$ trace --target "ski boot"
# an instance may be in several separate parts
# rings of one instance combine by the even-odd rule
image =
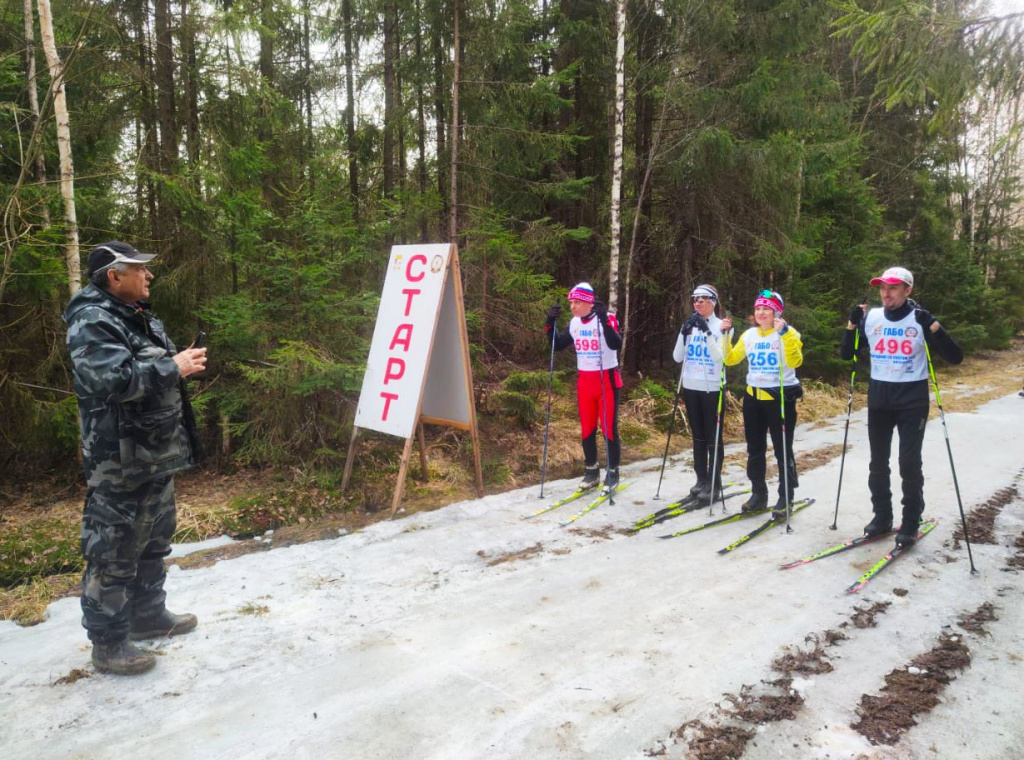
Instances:
[[[689,491],[689,496],[697,496],[708,488],[708,483],[706,478],[698,478],[697,482]]]
[[[711,483],[709,481],[702,490],[696,494],[697,501],[701,504],[708,505],[721,499],[722,495],[721,487],[719,486],[712,489]]]
[[[600,482],[600,470],[598,465],[591,466],[587,465],[585,470],[585,474],[578,486],[576,490],[583,491],[589,490],[598,486]]]
[[[780,495],[776,503],[772,508],[772,515],[773,519],[785,519],[787,514],[787,500]],[[791,491],[788,502],[790,509],[794,501],[794,495]]]
[[[93,642],[93,646],[91,658],[94,666],[98,672],[107,672],[122,675],[134,675],[146,672],[154,667],[156,663],[156,658],[153,654],[139,650],[126,639],[113,642]]]
[[[748,500],[741,505],[741,513],[751,513],[763,511],[768,505],[768,497],[766,493],[753,493]]]
[[[912,547],[916,542],[920,523],[920,519],[904,519],[901,526],[895,537],[895,544],[897,548],[903,549]]]
[[[620,481],[618,468],[608,468],[606,471],[606,475],[602,492],[613,494],[618,486]]]
[[[883,515],[875,512],[872,521],[867,524],[864,529],[864,535],[867,537],[875,537],[892,531],[892,517]],[[916,529],[914,534],[916,537]]]
[[[179,615],[171,612],[164,608],[158,613],[142,617],[132,617],[129,636],[131,640],[141,640],[185,634],[195,629],[198,623],[197,617],[192,614],[185,614]]]

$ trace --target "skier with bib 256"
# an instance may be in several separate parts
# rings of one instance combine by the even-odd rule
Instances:
[[[566,328],[554,336],[554,347],[557,351],[573,345],[577,358],[578,375],[577,382],[578,406],[585,463],[585,475],[579,486],[580,490],[596,487],[600,481],[596,435],[599,422],[607,441],[607,468],[604,488],[613,493],[619,482],[620,441],[617,426],[617,413],[622,382],[618,367],[617,351],[622,343],[616,316],[608,312],[607,306],[596,300],[593,288],[589,283],[581,282],[569,291],[568,297],[572,318]],[[561,313],[561,304],[557,304],[548,311],[546,327],[549,337]]]
[[[743,512],[758,512],[768,507],[766,472],[767,434],[771,437],[779,470],[778,501],[772,509],[781,513],[793,499],[793,494],[798,484],[796,467],[793,454],[793,442],[797,416],[796,402],[804,393],[794,370],[803,364],[802,336],[782,318],[784,303],[781,295],[771,289],[758,292],[754,307],[754,326],[745,331],[726,354],[725,365],[732,366],[748,360],[747,387],[743,405],[744,428],[747,447],[747,474],[751,484],[752,495],[742,506]]]
[[[930,313],[910,298],[914,282],[912,273],[903,267],[892,267],[870,281],[871,286],[879,286],[882,306],[868,311],[865,303],[853,307],[840,347],[841,357],[849,361],[855,357],[855,334],[859,330],[870,357],[870,380],[868,392],[868,431],[870,451],[869,482],[874,517],[865,528],[865,536],[875,536],[890,532],[893,526],[892,493],[890,483],[890,459],[893,430],[899,430],[899,468],[902,485],[902,523],[895,540],[898,547],[908,547],[915,543],[924,506],[922,460],[922,445],[930,407],[928,346],[952,364],[958,364],[964,359],[961,349]]]

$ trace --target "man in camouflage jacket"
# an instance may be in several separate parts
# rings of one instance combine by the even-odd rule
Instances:
[[[82,584],[83,623],[93,644],[92,660],[98,670],[126,674],[144,673],[155,665],[155,657],[134,647],[130,641],[186,633],[198,625],[195,615],[176,615],[165,608],[163,559],[169,552],[175,525],[174,474],[192,466],[198,455],[190,409],[183,378],[205,368],[206,348],[188,348],[179,353],[145,303],[153,276],[145,265],[155,256],[140,253],[128,244],[115,241],[95,247],[88,257],[89,284],[72,298],[64,313],[81,422],[83,465],[88,486],[83,515],[81,544],[86,563]]]

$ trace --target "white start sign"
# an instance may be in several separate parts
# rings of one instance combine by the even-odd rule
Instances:
[[[355,419],[355,426],[410,439],[415,431],[426,381],[438,386],[435,390],[443,395],[456,394],[456,400],[467,393],[457,383],[446,382],[444,375],[450,372],[453,379],[462,375],[463,366],[441,368],[439,360],[431,361],[436,334],[440,327],[445,334],[461,326],[449,319],[439,319],[451,310],[441,308],[442,302],[455,301],[454,287],[445,288],[452,248],[449,244],[396,246],[392,248]],[[445,345],[462,336],[457,331],[454,336],[437,335],[437,339]]]

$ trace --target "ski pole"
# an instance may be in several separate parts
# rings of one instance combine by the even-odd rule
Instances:
[[[610,442],[608,433],[605,429],[607,421],[605,417],[606,409],[604,386],[603,349],[602,332],[603,334],[603,325],[599,317],[595,314],[598,342],[599,380],[601,398],[600,419],[600,426],[602,434],[605,440],[606,456],[606,471],[610,469]],[[609,489],[609,505],[614,506],[614,489]]]
[[[786,532],[791,534],[792,530],[790,523],[791,509],[788,484],[788,444],[785,414],[784,381],[784,350],[782,344],[782,337],[779,333],[779,362],[780,396],[781,434],[782,451],[784,496],[786,507]]]
[[[551,346],[549,372],[549,385],[543,448],[542,467],[542,472],[539,498],[544,498],[544,488],[546,473],[546,463],[548,448],[549,432],[551,413],[555,351],[555,341],[557,333],[557,319],[551,328]]]
[[[837,492],[834,520],[830,528],[832,530],[837,530],[837,521],[846,451],[854,396],[855,378],[857,366],[857,354],[859,347],[859,338],[861,327],[857,324],[854,341],[854,354],[851,375],[846,419],[841,457],[841,462]]]
[[[681,366],[680,373],[674,400],[673,406],[663,459],[659,477],[658,485],[654,500],[660,500],[660,490],[667,460],[667,456],[674,427],[675,420],[678,409],[679,398],[685,369],[685,357]]]
[[[719,482],[719,493],[721,500],[723,515],[726,511],[724,490],[721,486],[721,479],[718,473],[718,463],[719,443],[721,437],[723,422],[723,402],[725,382],[725,367],[723,362],[718,394],[716,428],[713,453],[711,475],[711,498],[710,503],[713,504],[716,476]]]
[[[973,561],[972,552],[968,534],[968,529],[956,473],[953,456],[938,385],[932,362],[928,345],[926,340],[925,348],[929,372],[933,386],[951,468],[955,491],[957,498],[970,564],[970,571],[973,575],[978,573]]]

